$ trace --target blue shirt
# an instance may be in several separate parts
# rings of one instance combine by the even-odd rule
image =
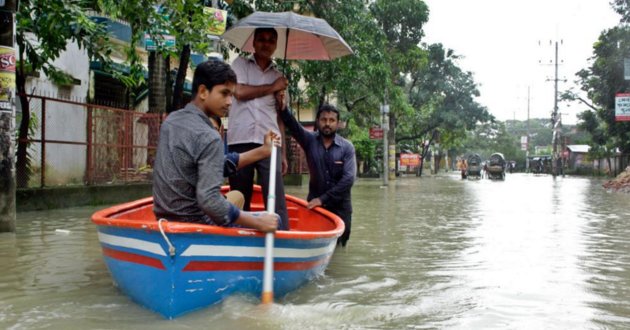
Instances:
[[[310,132],[303,128],[291,114],[289,109],[280,112],[280,116],[286,126],[305,152],[310,175],[308,201],[318,197],[325,208],[334,212],[343,210],[351,212],[351,189],[356,177],[356,169],[355,150],[353,144],[339,135],[335,135],[333,143],[327,149],[324,145],[319,132]]]

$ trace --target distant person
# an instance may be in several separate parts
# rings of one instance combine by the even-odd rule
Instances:
[[[265,232],[274,232],[278,224],[278,215],[262,213],[257,216],[248,212],[243,212],[224,198],[220,191],[225,171],[224,146],[222,139],[210,118],[224,116],[230,108],[236,83],[236,76],[226,63],[209,61],[198,65],[194,72],[193,83],[193,100],[182,109],[169,114],[161,127],[155,162],[153,184],[154,212],[157,218],[165,218],[171,220],[229,227],[235,225],[249,227]],[[270,155],[271,137],[269,133],[266,145],[267,152],[263,149],[257,149],[264,152],[256,157]],[[243,160],[250,159],[251,153],[243,155]]]
[[[273,93],[286,89],[289,81],[276,69],[271,57],[277,47],[277,31],[272,28],[257,28],[254,33],[253,42],[254,54],[249,57],[238,57],[232,64],[232,68],[236,74],[238,81],[234,95],[235,100],[230,113],[227,135],[228,147],[230,151],[242,153],[259,147],[263,144],[265,133],[270,130],[282,137],[284,127],[278,117],[276,110],[276,101]],[[259,183],[262,187],[263,199],[266,206],[269,184],[270,159],[266,158],[241,169],[234,175],[229,177],[230,188],[243,192],[245,199],[244,210],[250,210],[255,172]],[[275,210],[281,217],[280,229],[289,230],[288,217],[282,175],[287,172],[286,149],[284,145],[277,160],[275,202]]]
[[[319,206],[337,215],[344,221],[345,230],[337,243],[345,247],[350,237],[352,218],[351,189],[356,177],[356,170],[355,149],[351,142],[337,134],[339,119],[339,112],[334,106],[327,104],[320,106],[315,117],[317,132],[307,131],[293,116],[287,106],[284,91],[277,93],[280,116],[286,126],[305,152],[309,169],[309,190],[307,199],[309,209]]]

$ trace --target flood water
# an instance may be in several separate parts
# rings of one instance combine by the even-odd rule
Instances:
[[[235,296],[221,304],[169,321],[135,304],[115,288],[103,262],[95,228],[88,219],[97,208],[87,207],[18,214],[17,233],[0,234],[0,328],[5,329],[430,329],[555,329],[630,328],[630,194],[604,192],[599,179],[508,174],[505,181],[463,181],[454,173],[434,177],[400,178],[384,189],[378,180],[360,180],[353,189],[354,218],[351,239],[345,249],[338,248],[324,276],[281,299],[266,309],[250,297]],[[306,196],[306,187],[287,187],[287,192],[302,197]]]

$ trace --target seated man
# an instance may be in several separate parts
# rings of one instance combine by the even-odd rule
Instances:
[[[225,226],[239,225],[256,229],[265,232],[274,232],[278,224],[278,216],[273,214],[263,214],[256,216],[248,212],[241,211],[222,196],[220,189],[224,179],[224,148],[222,139],[209,117],[222,117],[229,111],[236,83],[236,76],[228,64],[220,62],[208,61],[198,65],[193,76],[193,100],[183,108],[170,114],[161,126],[154,168],[153,192],[154,198],[154,212],[158,218],[165,218],[171,220]],[[259,159],[270,155],[271,142],[249,154],[242,154],[238,163],[251,157]],[[267,139],[271,141],[271,135]]]

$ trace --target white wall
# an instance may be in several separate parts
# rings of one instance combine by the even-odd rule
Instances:
[[[77,44],[69,43],[67,49],[54,63],[57,68],[81,81],[79,85],[61,87],[54,84],[40,71],[40,77],[27,79],[26,91],[30,94],[59,98],[67,98],[77,101],[84,102],[88,92],[89,78],[89,58],[86,51],[78,48]],[[77,183],[83,183],[86,161],[86,146],[51,143],[46,143],[46,184],[51,185]],[[52,140],[86,142],[86,108],[65,103],[46,101],[46,120],[45,136],[46,140]],[[37,117],[38,123],[42,124],[41,100],[32,97],[30,104],[31,114]],[[41,144],[35,142],[31,148],[32,163],[37,169],[41,163]],[[41,139],[41,129],[37,129],[34,138]]]

